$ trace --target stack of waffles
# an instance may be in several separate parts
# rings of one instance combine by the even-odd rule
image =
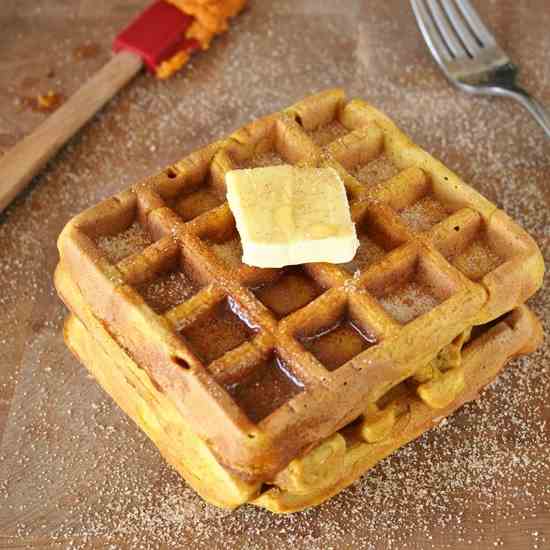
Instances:
[[[87,210],[69,222],[59,238],[60,262],[56,272],[56,288],[70,311],[65,327],[66,343],[124,411],[146,432],[169,463],[209,502],[231,509],[248,502],[278,512],[290,512],[316,505],[345,488],[379,460],[433,426],[466,402],[476,397],[511,357],[532,351],[542,339],[540,324],[524,303],[542,283],[543,260],[534,240],[505,214],[405,136],[389,118],[362,100],[347,100],[342,90],[328,90],[254,122],[190,155],[151,178]],[[241,264],[242,247],[225,196],[224,174],[233,169],[284,164],[334,167],[344,182],[361,246],[351,264],[307,264],[279,269],[261,269]]]

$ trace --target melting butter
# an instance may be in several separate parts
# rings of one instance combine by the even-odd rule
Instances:
[[[336,170],[327,168],[294,167],[289,164],[251,169],[235,170],[226,173],[227,198],[241,238],[243,251],[243,263],[259,267],[279,267],[314,262],[345,263],[352,260],[359,246],[355,228],[352,221],[344,184]]]

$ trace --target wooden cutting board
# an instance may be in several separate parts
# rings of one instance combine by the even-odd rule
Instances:
[[[384,2],[291,0],[256,1],[212,50],[197,56],[188,70],[165,83],[143,74],[102,112],[62,153],[0,220],[0,548],[296,548],[521,549],[550,548],[550,345],[528,358],[514,363],[495,385],[447,423],[382,463],[351,488],[317,509],[280,518],[251,507],[230,514],[205,504],[167,467],[147,439],[114,405],[64,347],[60,330],[65,312],[53,290],[51,277],[57,258],[54,239],[73,214],[263,113],[271,112],[314,90],[336,85],[367,98],[392,115],[420,143],[505,209],[534,235],[546,256],[550,258],[550,148],[541,131],[520,107],[506,101],[468,97],[449,87],[430,59],[406,3],[396,0]],[[124,0],[114,2],[3,0],[0,17],[0,154],[38,125],[48,113],[33,110],[33,98],[50,90],[67,97],[108,59],[111,38],[145,2]],[[550,105],[550,33],[550,8],[546,0],[521,4],[505,0],[496,3],[474,2],[507,51],[522,66],[527,87]],[[530,303],[548,327],[550,312],[548,292],[543,290]]]

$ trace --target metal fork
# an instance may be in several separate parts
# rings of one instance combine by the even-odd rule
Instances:
[[[519,68],[512,63],[506,54],[497,44],[493,35],[485,26],[468,0],[411,0],[412,7],[422,34],[435,60],[452,83],[468,93],[511,97],[520,102],[543,128],[547,136],[550,137],[550,112],[538,101],[532,97],[522,88],[515,83]]]

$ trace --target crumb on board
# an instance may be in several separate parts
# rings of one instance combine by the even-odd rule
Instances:
[[[34,96],[24,96],[20,98],[20,104],[25,107],[29,108],[31,110],[39,112],[54,112],[64,101],[64,94],[50,90],[48,92]]]

